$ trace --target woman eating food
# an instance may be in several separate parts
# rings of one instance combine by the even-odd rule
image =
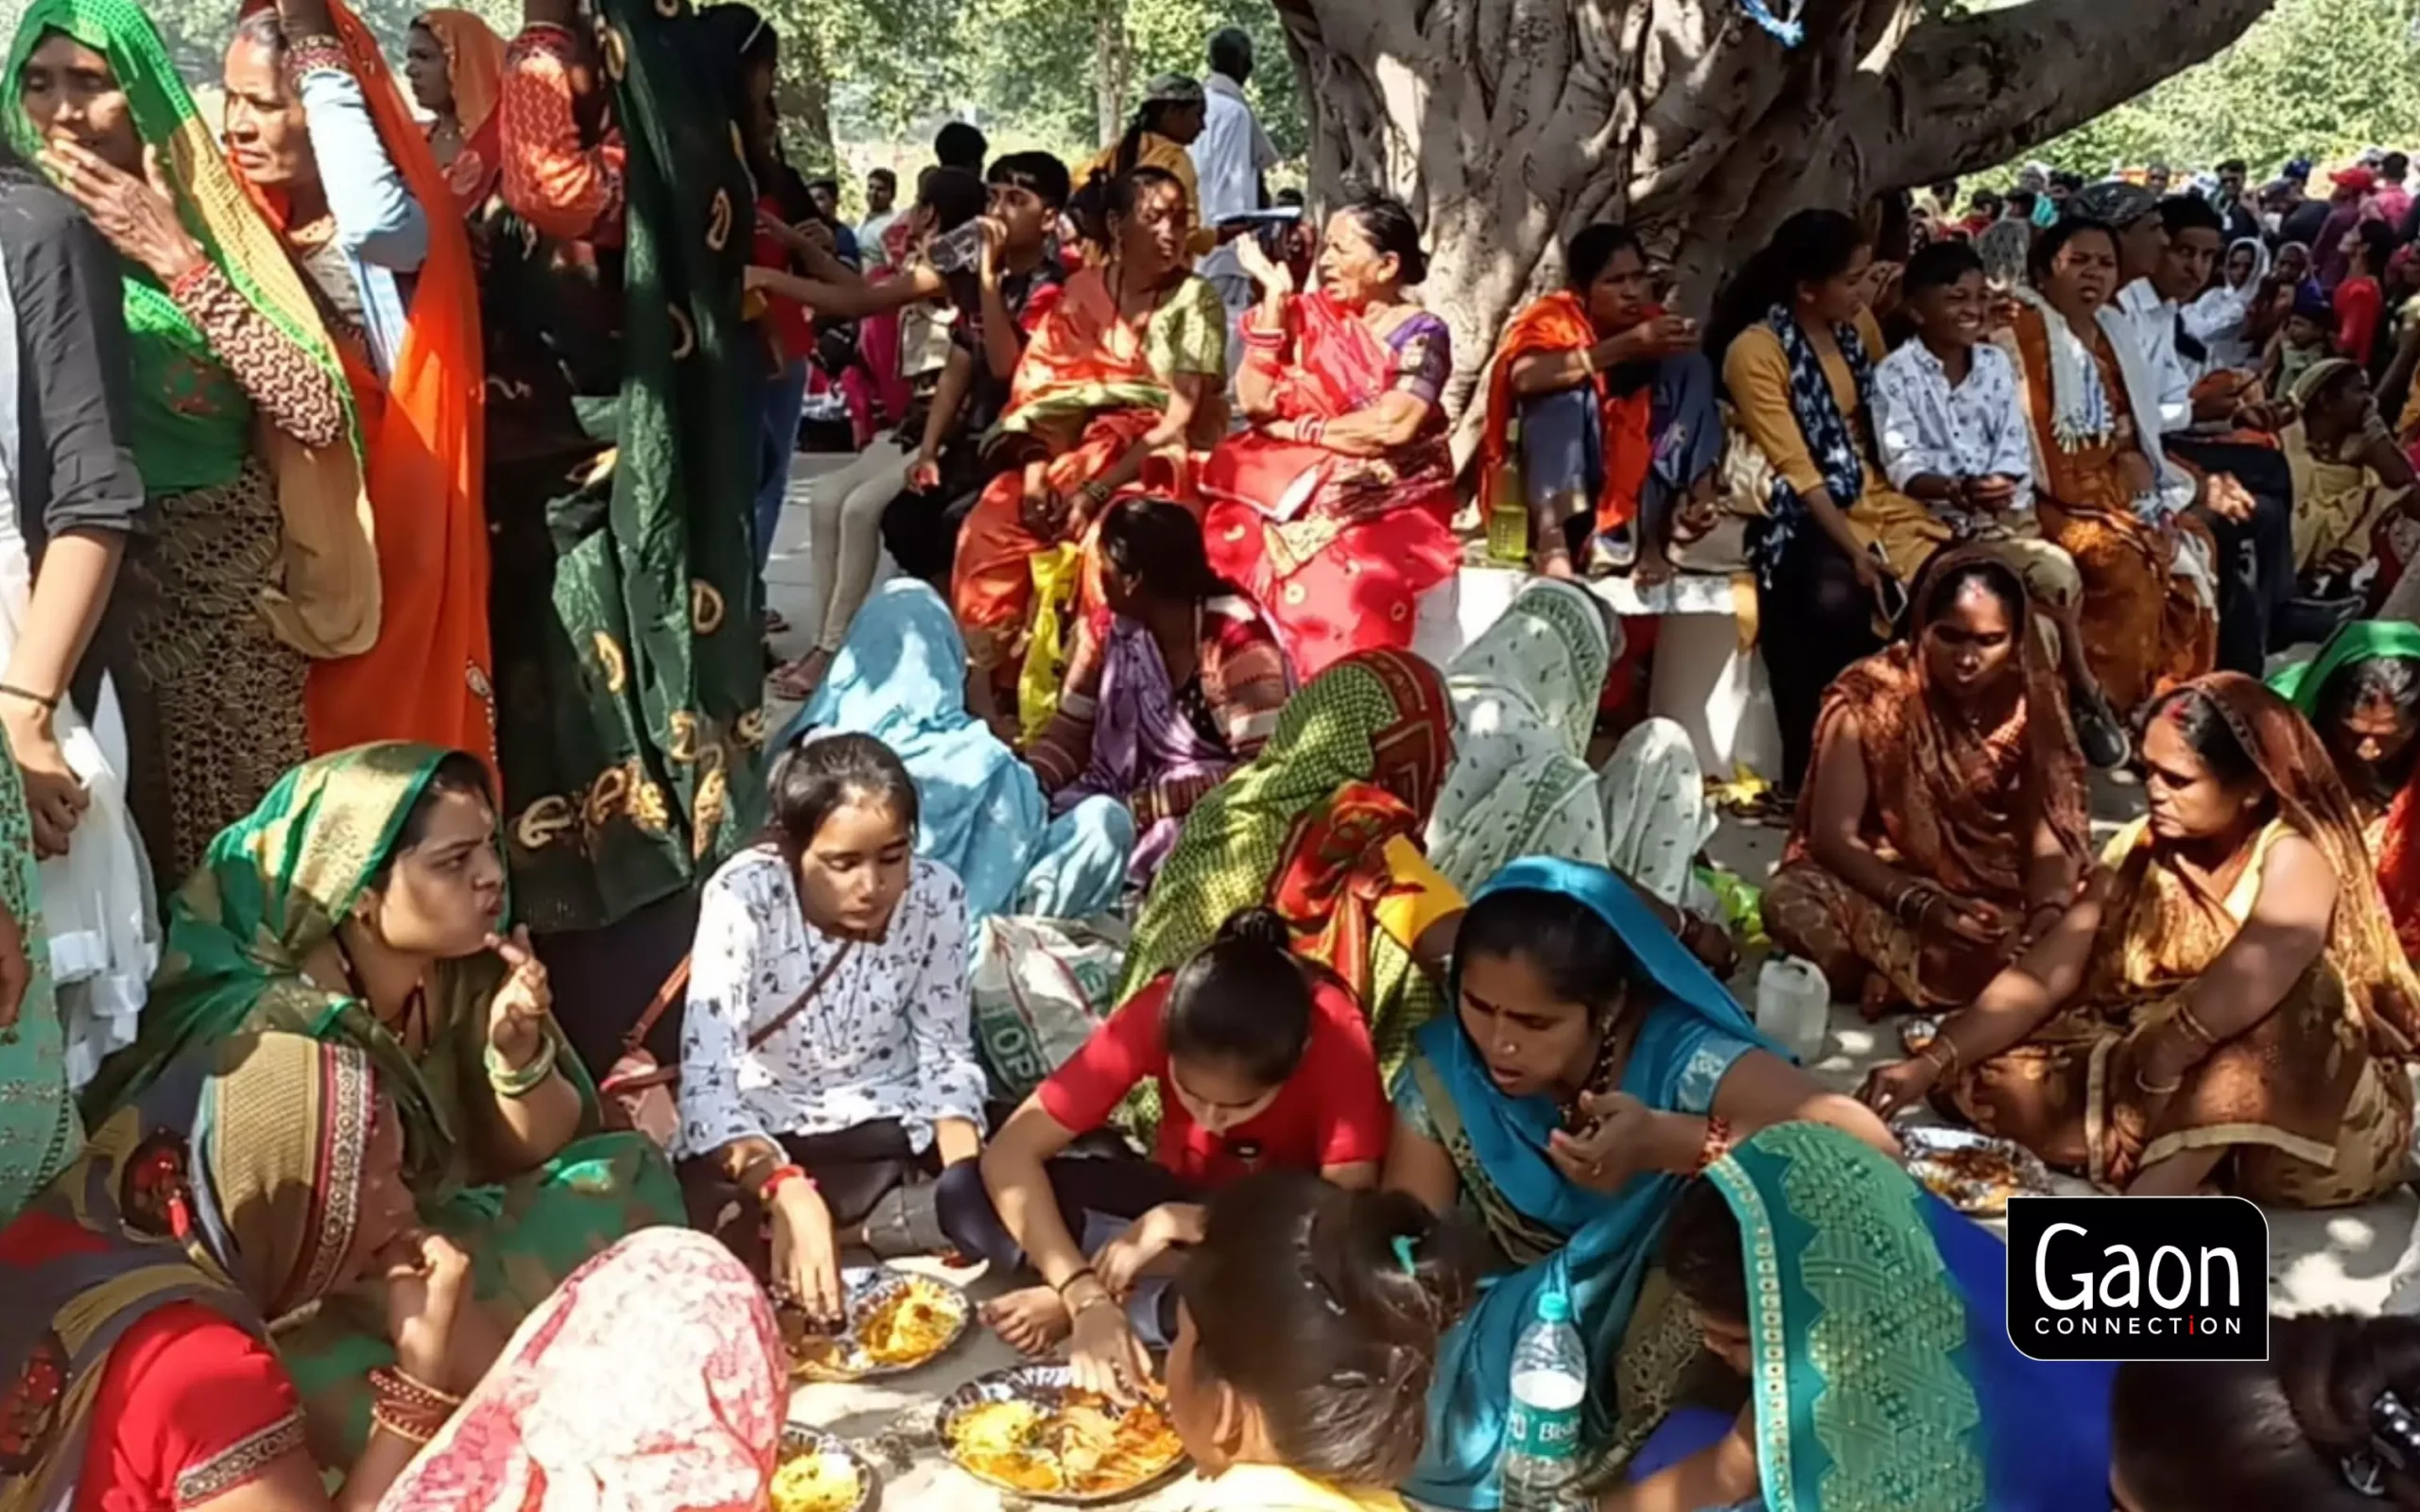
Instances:
[[[505,935],[505,875],[495,807],[484,766],[471,754],[391,743],[320,758],[286,775],[251,817],[218,836],[205,863],[171,900],[166,953],[134,1044],[109,1058],[84,1098],[88,1127],[140,1099],[180,1059],[245,1031],[279,1030],[356,1046],[370,1055],[406,1137],[407,1177],[423,1220],[470,1255],[475,1295],[511,1325],[589,1256],[637,1228],[679,1219],[679,1194],[663,1156],[639,1134],[606,1132],[595,1089],[552,1015],[548,977],[520,927]],[[331,1440],[357,1448],[370,1430],[370,1376],[392,1358],[387,1339],[350,1309],[329,1308],[279,1336],[280,1352]]]
[[[1973,546],[1937,555],[1917,582],[1909,636],[1846,670],[1825,695],[1809,782],[1801,796],[1783,864],[1763,893],[1764,922],[1775,944],[1822,969],[1837,1000],[1859,1002],[1872,1017],[1889,1008],[1961,1006],[2066,911],[2085,868],[2089,832],[2084,760],[2069,723],[2064,687],[2021,578],[1991,546]]]
[[[1449,328],[1407,293],[1426,276],[1418,223],[1404,204],[1381,195],[1349,202],[1330,218],[1321,244],[1317,290],[1295,294],[1290,273],[1271,264],[1253,237],[1234,243],[1263,297],[1240,327],[1247,352],[1236,379],[1236,404],[1253,428],[1219,444],[1202,472],[1201,490],[1213,503],[1203,524],[1213,567],[1251,594],[1281,627],[1295,665],[1307,679],[1351,652],[1410,646],[1420,597],[1458,571],[1461,553],[1450,526],[1458,500],[1442,395],[1452,369]]]
[[[1662,1265],[1700,1328],[1705,1350],[1749,1385],[1749,1405],[1735,1416],[1692,1406],[1667,1418],[1598,1512],[1680,1512],[1753,1505],[1764,1512],[1883,1512],[1907,1505],[1907,1487],[1921,1486],[1926,1512],[2047,1512],[2096,1506],[2107,1482],[2111,1366],[2031,1361],[2015,1349],[2005,1326],[2008,1251],[2002,1241],[1930,1194],[1893,1162],[1833,1127],[1786,1123],[1737,1144],[1679,1197],[1661,1246]],[[1833,1256],[1852,1247],[1861,1263],[1842,1273]],[[1865,1347],[1834,1351],[1832,1337],[1857,1337]],[[1845,1403],[1855,1427],[1833,1410]]]
[[[1886,1116],[1933,1097],[1988,1133],[2012,1138],[2052,1164],[2130,1194],[2187,1194],[2212,1184],[2255,1200],[2322,1209],[2367,1201],[2400,1182],[2413,1113],[2406,1065],[2420,1043],[2420,989],[2379,896],[2352,800],[2308,724],[2275,694],[2241,675],[2217,674],[2189,683],[2153,704],[2143,744],[2149,815],[2115,835],[2080,901],[1914,1057],[1874,1072],[1861,1095]]]
[[[98,1126],[84,1152],[0,1236],[0,1265],[25,1315],[0,1344],[0,1368],[20,1416],[0,1494],[22,1505],[112,1509],[219,1506],[264,1512],[512,1506],[545,1512],[595,1505],[572,1488],[630,1486],[631,1512],[753,1512],[770,1476],[784,1415],[786,1373],[770,1309],[743,1267],[704,1236],[662,1228],[623,1241],[568,1276],[509,1340],[473,1296],[473,1263],[452,1241],[419,1228],[407,1166],[406,1124],[369,1052],[339,1041],[270,1031],[234,1035],[198,1048]],[[288,1335],[269,1324],[349,1293],[362,1299],[390,1356],[368,1380],[372,1430],[349,1446],[325,1439],[318,1402],[294,1367]],[[607,1375],[628,1389],[596,1393]]]
[[[1009,1342],[1030,1355],[1073,1332],[1071,1359],[1079,1384],[1122,1396],[1149,1375],[1138,1333],[1164,1345],[1172,1336],[1141,1278],[1203,1237],[1203,1199],[1258,1170],[1309,1171],[1343,1187],[1375,1186],[1392,1123],[1361,1009],[1338,977],[1291,954],[1285,921],[1262,908],[1232,917],[1210,945],[1134,995],[1013,1113],[982,1157],[980,1189],[956,1174],[943,1179],[942,1222],[962,1247],[1006,1270],[1026,1263],[1043,1281],[988,1305],[985,1317]],[[1153,1161],[1062,1156],[1079,1138],[1103,1130],[1133,1088],[1154,1086],[1161,1109]],[[1130,1324],[1128,1303],[1140,1303],[1144,1316]],[[1090,1231],[1124,1225],[1104,1241]]]
[[[735,856],[710,880],[700,908],[682,1041],[678,1155],[693,1223],[718,1235],[814,1322],[843,1317],[838,1252],[848,1242],[888,1258],[943,1249],[930,1177],[980,1153],[986,1081],[974,1055],[967,985],[965,890],[946,867],[915,856],[918,794],[899,758],[867,735],[834,735],[791,747],[770,776],[769,838]]]
[[[1435,1433],[1405,1491],[1424,1503],[1461,1509],[1493,1505],[1512,1353],[1544,1292],[1564,1291],[1595,1371],[1582,1419],[1582,1452],[1633,1450],[1670,1404],[1680,1370],[1692,1355],[1690,1323],[1651,1264],[1655,1237],[1687,1177],[1705,1168],[1737,1140],[1773,1124],[1811,1118],[1895,1156],[1897,1145],[1880,1121],[1852,1099],[1831,1093],[1766,1045],[1740,1006],[1612,872],[1567,862],[1529,858],[1507,868],[1475,896],[1456,939],[1451,1012],[1418,1031],[1412,1058],[1393,1083],[1396,1116],[1384,1186],[1417,1196],[1432,1212],[1476,1211],[1505,1266],[1446,1339],[1428,1412]]]
[[[1424,1438],[1423,1402],[1440,1366],[1439,1336],[1469,1301],[1475,1272],[1451,1231],[1416,1202],[1395,1194],[1342,1190],[1300,1173],[1273,1172],[1253,1177],[1212,1201],[1203,1234],[1179,1279],[1179,1332],[1167,1367],[1167,1413],[1190,1457],[1208,1481],[1198,1505],[1219,1512],[1403,1512],[1407,1504],[1394,1489],[1411,1470]]]

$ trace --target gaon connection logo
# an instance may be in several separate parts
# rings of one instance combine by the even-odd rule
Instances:
[[[2041,1361],[2256,1361],[2268,1359],[2268,1225],[2258,1206],[2238,1196],[2203,1197],[2015,1197],[2008,1205],[2007,1331],[2019,1352]]]

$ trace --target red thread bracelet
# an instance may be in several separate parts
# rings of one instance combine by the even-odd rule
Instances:
[[[793,1179],[805,1181],[812,1190],[815,1184],[804,1169],[794,1163],[787,1163],[776,1167],[760,1185],[757,1193],[760,1205],[769,1206],[785,1184]]]
[[[1732,1143],[1732,1134],[1730,1123],[1720,1115],[1709,1115],[1706,1121],[1706,1129],[1696,1169],[1700,1175],[1727,1153]]]

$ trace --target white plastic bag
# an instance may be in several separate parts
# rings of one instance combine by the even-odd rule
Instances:
[[[980,921],[971,977],[972,1012],[977,1049],[998,1099],[1019,1102],[1075,1053],[1112,1008],[1124,952],[1121,942],[1077,923],[1053,919],[993,916]]]

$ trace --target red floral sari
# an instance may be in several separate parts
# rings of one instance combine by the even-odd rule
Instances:
[[[1419,597],[1456,573],[1461,553],[1450,526],[1458,497],[1437,387],[1451,362],[1444,327],[1435,317],[1415,313],[1383,340],[1357,315],[1316,294],[1288,301],[1286,330],[1277,345],[1256,345],[1247,361],[1270,372],[1276,384],[1276,421],[1331,422],[1368,408],[1392,390],[1409,391],[1428,403],[1429,414],[1415,439],[1384,456],[1354,457],[1322,445],[1280,440],[1258,429],[1221,442],[1202,471],[1200,490],[1212,504],[1204,524],[1213,569],[1244,588],[1280,627],[1298,671],[1309,679],[1348,654],[1410,646]]]

